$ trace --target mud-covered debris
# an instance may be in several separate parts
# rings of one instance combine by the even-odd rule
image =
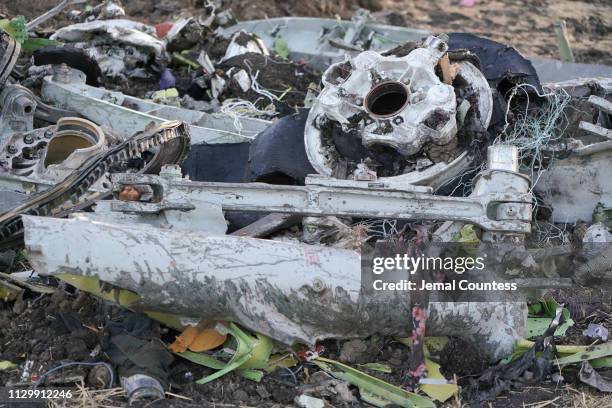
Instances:
[[[608,340],[609,332],[607,328],[600,324],[589,323],[588,327],[583,331],[583,335],[584,335],[590,338],[599,339],[604,342]]]
[[[69,18],[76,22],[82,22],[96,20],[116,19],[125,17],[126,13],[124,8],[120,1],[110,0],[105,0],[93,7],[87,8],[84,10],[71,10],[68,14]]]
[[[580,380],[585,383],[597,389],[602,392],[607,393],[612,393],[612,380],[604,378],[603,376],[594,369],[588,361],[583,361],[578,375]]]
[[[143,79],[151,79],[155,77],[148,69],[152,62],[156,59],[166,58],[165,43],[155,37],[155,30],[152,26],[126,19],[111,19],[109,20],[96,20],[89,22],[79,23],[61,28],[52,35],[51,39],[72,43],[76,47],[84,49],[90,57],[94,58],[105,76],[125,81],[132,77],[139,77]]]
[[[360,363],[364,362],[364,355],[368,350],[368,345],[366,341],[358,339],[354,339],[356,340],[351,340],[344,343],[341,350],[339,360],[343,362],[350,363]]]
[[[108,322],[105,328],[106,337],[103,343],[103,351],[117,367],[118,379],[128,394],[129,398],[137,398],[144,395],[149,396],[159,394],[163,397],[163,390],[168,389],[169,366],[173,361],[173,356],[159,340],[159,326],[145,315],[130,313],[121,321],[114,321]]]
[[[322,75],[324,88],[310,112],[305,131],[305,144],[309,159],[318,173],[341,178],[352,178],[358,164],[364,163],[381,177],[395,177],[426,168],[440,162],[449,163],[461,154],[461,146],[457,143],[458,131],[462,131],[463,140],[487,129],[493,110],[491,91],[482,72],[470,62],[463,61],[450,65],[445,37],[430,37],[400,54],[400,47],[383,54],[366,51],[349,60],[334,64]],[[469,121],[461,114],[462,130],[457,127],[457,106],[465,99],[470,100]],[[443,66],[441,77],[436,72],[439,63]],[[435,103],[421,103],[429,100],[436,93]],[[423,166],[425,158],[428,164]]]
[[[486,401],[492,400],[501,393],[524,381],[532,382],[541,381],[549,375],[552,369],[552,359],[554,355],[554,344],[553,337],[556,330],[564,321],[563,307],[557,307],[554,316],[542,336],[538,337],[534,345],[514,360],[506,364],[502,362],[485,370],[472,384],[474,394],[471,403],[475,406],[479,407]]]
[[[156,378],[142,374],[135,374],[128,377],[123,377],[121,381],[123,389],[127,396],[130,405],[137,401],[150,399],[158,401],[156,400],[164,399],[165,395],[164,389],[160,383]]]
[[[305,408],[323,408],[332,407],[325,400],[313,397],[306,395],[295,396],[295,402],[298,407]]]

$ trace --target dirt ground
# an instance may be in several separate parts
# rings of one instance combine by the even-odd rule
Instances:
[[[39,374],[68,361],[106,361],[106,356],[98,344],[105,344],[105,326],[110,321],[120,321],[125,318],[125,311],[88,295],[60,286],[54,294],[41,295],[30,293],[15,303],[0,302],[0,359],[22,363],[27,360],[35,361],[31,374]],[[282,369],[266,375],[260,383],[249,381],[233,373],[205,385],[199,385],[193,382],[213,372],[176,356],[168,372],[171,393],[180,396],[152,402],[136,403],[136,407],[195,407],[199,406],[236,407],[278,407],[292,406],[293,401],[314,377],[317,368],[309,363],[303,363],[290,369]],[[490,408],[543,407],[605,408],[612,407],[612,395],[601,394],[581,384],[577,377],[577,370],[565,370],[562,383],[556,384],[551,381],[529,383],[502,394],[486,406]],[[372,362],[384,362],[392,368],[391,374],[361,369],[392,384],[400,384],[409,362],[410,350],[392,338],[373,337],[346,342],[333,340],[324,342],[326,357],[345,362],[354,366]],[[478,350],[464,341],[452,339],[437,355],[444,374],[450,378],[456,377],[462,392],[439,407],[456,408],[468,407],[470,380],[488,366],[479,356]],[[560,344],[588,344],[580,333],[590,323],[602,323],[608,327],[612,324],[612,305],[598,303],[599,290],[573,290],[569,292],[554,292],[555,298],[565,302],[576,322],[566,335],[555,339]],[[88,367],[62,370],[50,377],[54,386],[70,386],[70,379],[82,377],[89,393],[84,397],[58,403],[61,407],[127,406],[127,402],[120,389],[96,390],[95,381]],[[0,383],[9,386],[23,382],[23,370],[21,366],[11,370],[0,370]],[[331,396],[328,401],[335,407],[364,407],[369,406],[355,401],[350,403],[337,396]],[[159,325],[159,340],[168,345],[178,333]],[[357,394],[357,389],[350,388],[351,393]]]
[[[239,20],[257,19],[281,16],[351,17],[356,9],[363,7],[379,13],[394,12],[398,14],[391,18],[378,17],[383,21],[439,32],[465,31],[475,33],[513,46],[526,55],[558,58],[557,40],[554,27],[559,19],[565,19],[576,62],[612,64],[612,2],[605,0],[582,1],[564,0],[477,0],[473,7],[462,6],[460,0],[419,1],[409,0],[320,0],[310,1],[288,0],[263,0],[257,1],[223,0],[223,8],[230,7]],[[181,13],[197,13],[204,0],[124,0],[128,15],[154,23],[173,20]],[[9,15],[23,13],[28,18],[35,17],[59,1],[53,0],[11,0],[0,3],[0,11]]]

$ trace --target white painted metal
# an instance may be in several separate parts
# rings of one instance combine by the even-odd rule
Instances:
[[[190,125],[190,131],[193,144],[238,143],[251,141],[255,135],[269,126],[270,122],[264,120],[247,118],[241,118],[242,130],[235,129],[234,120],[225,115],[218,115],[163,105],[128,96],[118,92],[92,87],[85,84],[84,74],[79,71],[65,67],[56,67],[58,74],[51,76],[45,77],[41,92],[44,100],[55,105],[78,112],[85,117],[101,126],[107,127],[120,136],[126,138],[144,129],[152,123],[159,124],[168,120],[181,120]]]
[[[494,173],[495,177],[481,177],[477,184],[477,194],[467,197],[451,197],[395,190],[378,187],[331,187],[316,185],[296,186],[273,185],[262,183],[225,183],[197,182],[181,179],[168,180],[152,175],[113,174],[114,190],[119,192],[124,185],[150,185],[157,195],[151,202],[115,201],[112,205],[113,210],[127,212],[157,213],[166,209],[197,207],[200,203],[217,204],[225,210],[263,212],[292,213],[311,216],[329,216],[423,220],[452,220],[472,223],[486,230],[526,233],[530,232],[531,212],[531,196],[528,192],[529,181],[519,174],[505,172],[501,175]],[[488,210],[490,206],[504,203],[514,203],[516,212],[502,220],[490,218]]]
[[[328,338],[364,337],[375,334],[392,335],[406,335],[409,330],[410,293],[405,291],[362,293],[361,260],[358,252],[334,248],[231,236],[213,236],[158,228],[140,224],[110,224],[91,221],[83,217],[68,220],[40,217],[24,216],[25,241],[31,263],[39,274],[50,275],[61,273],[90,276],[140,294],[140,299],[131,308],[171,313],[188,319],[231,320],[287,344],[302,343],[313,346],[316,341]],[[429,306],[428,333],[432,335],[454,335],[476,342],[484,354],[496,359],[511,352],[514,343],[524,335],[526,316],[525,302],[508,302],[446,303],[434,302]]]

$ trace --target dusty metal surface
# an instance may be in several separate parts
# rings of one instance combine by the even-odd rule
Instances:
[[[225,29],[220,30],[220,34],[231,33],[241,30],[257,34],[263,41],[268,48],[272,49],[275,38],[280,37],[285,39],[290,47],[290,57],[295,60],[305,58],[316,67],[322,70],[328,67],[332,63],[343,59],[346,53],[355,54],[366,49],[380,51],[408,41],[416,41],[428,36],[429,31],[377,24],[370,22],[366,16],[357,17],[357,22],[317,18],[293,17],[272,18],[264,20],[254,20],[241,22]],[[367,49],[359,44],[368,43]]]
[[[218,115],[159,104],[115,92],[89,86],[85,84],[85,76],[79,71],[66,67],[56,66],[56,75],[45,78],[42,89],[42,96],[45,101],[77,112],[100,125],[113,129],[119,136],[128,137],[143,129],[151,123],[159,124],[169,120],[180,120],[189,124],[192,137],[192,144],[213,143],[238,143],[252,140],[254,136],[268,126],[270,122],[258,119],[241,118],[242,130],[236,129],[233,119],[225,115]]]
[[[67,177],[41,194],[32,196],[29,200],[18,206],[0,214],[0,244],[9,243],[19,237],[22,230],[21,215],[25,214],[42,215],[52,215],[56,214],[66,207],[75,206],[101,178],[106,175],[108,170],[112,167],[140,157],[151,149],[167,144],[171,146],[172,157],[179,161],[183,159],[188,149],[189,143],[189,133],[185,125],[180,122],[167,122],[162,125],[154,127],[139,133],[107,150],[90,157],[76,170],[69,173]]]
[[[430,37],[428,47],[418,48],[404,58],[386,57],[372,51],[364,52],[347,62],[332,65],[324,74],[322,79],[324,87],[309,115],[305,136],[306,149],[312,164],[321,174],[332,175],[331,166],[326,162],[324,149],[318,131],[322,125],[316,125],[324,118],[335,121],[346,128],[358,118],[361,125],[358,131],[362,143],[366,148],[378,144],[392,147],[403,155],[415,154],[428,142],[447,144],[456,133],[457,127],[455,119],[456,103],[452,86],[442,83],[433,71],[440,58],[446,51],[446,44],[435,37]],[[434,121],[433,114],[438,115],[435,124],[424,125],[427,120]]]
[[[25,132],[33,130],[33,126],[34,114],[37,107],[36,101],[32,92],[28,89],[19,85],[7,85],[1,89],[0,96],[0,147],[4,146],[8,143],[8,139],[16,132]]]
[[[571,154],[568,158],[556,161],[554,167],[544,172],[534,190],[542,195],[544,202],[552,207],[554,222],[565,223],[573,223],[579,221],[591,222],[596,205],[601,202],[605,207],[612,207],[612,183],[610,177],[612,173],[612,141],[608,141],[578,149]]]
[[[220,205],[224,210],[262,212],[295,213],[312,216],[348,216],[370,218],[437,220],[451,220],[469,222],[491,231],[526,233],[530,232],[531,210],[531,195],[527,192],[529,182],[519,175],[495,171],[485,174],[479,179],[477,193],[468,198],[439,196],[381,188],[363,183],[363,187],[330,187],[310,185],[304,187],[272,185],[261,183],[211,183],[182,180],[164,180],[155,176],[114,175],[117,190],[126,185],[149,185],[156,194],[149,202],[115,202],[112,207],[115,211],[155,213],[168,209],[197,207],[201,203]],[[496,208],[500,211],[490,219],[490,208]],[[512,212],[502,213],[500,209],[512,206]]]
[[[379,171],[375,167],[384,167],[384,179],[394,179],[398,182],[437,186],[466,169],[468,162],[465,152],[453,154],[450,159],[435,161],[419,159],[428,165],[421,165],[416,155],[428,145],[444,146],[456,141],[458,127],[463,127],[466,112],[471,108],[476,123],[470,124],[474,129],[488,129],[493,107],[492,92],[484,75],[469,62],[463,61],[453,65],[454,76],[445,83],[434,72],[448,48],[445,40],[431,35],[417,48],[404,56],[382,55],[373,51],[365,51],[352,58],[330,66],[322,77],[323,89],[309,113],[304,134],[306,152],[313,167],[321,174],[338,177],[345,172],[341,168],[347,163],[348,177],[358,177],[352,163],[361,160],[360,166],[370,166],[375,175]],[[460,88],[470,89],[470,102],[464,101],[465,106],[457,106],[457,96],[463,94]],[[391,175],[388,150],[392,150],[397,157]],[[359,150],[349,145],[362,145]],[[407,164],[415,160],[416,167]],[[455,88],[451,83],[461,84]]]
[[[42,274],[65,273],[97,277],[103,281],[138,293],[141,297],[133,309],[167,312],[188,318],[216,321],[225,319],[239,322],[246,327],[288,344],[298,342],[310,345],[324,338],[366,337],[373,334],[406,335],[410,329],[405,317],[410,309],[410,296],[405,292],[376,292],[370,296],[361,293],[361,266],[359,253],[340,249],[229,236],[214,236],[156,228],[141,224],[123,225],[95,222],[79,217],[69,220],[25,216],[26,244],[35,268]],[[428,331],[432,335],[457,335],[476,342],[487,354],[495,359],[511,351],[515,341],[524,335],[526,308],[524,303],[434,303],[430,305]]]
[[[231,33],[239,30],[243,30],[257,34],[269,49],[273,49],[275,39],[280,37],[288,40],[291,59],[305,58],[320,70],[324,70],[331,64],[343,60],[346,55],[354,55],[366,49],[380,52],[410,41],[418,41],[432,34],[428,31],[412,28],[385,25],[359,19],[355,21],[300,17],[280,17],[261,20],[244,21],[220,31],[222,33]],[[549,58],[529,57],[542,83],[553,83],[581,78],[612,77],[612,67],[601,64],[574,63]]]

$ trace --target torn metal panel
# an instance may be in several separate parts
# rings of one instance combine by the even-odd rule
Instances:
[[[424,30],[413,29],[375,24],[369,21],[364,23],[349,21],[340,21],[332,19],[293,17],[284,18],[272,18],[264,20],[254,20],[241,22],[225,29],[218,30],[221,35],[227,35],[241,30],[259,35],[268,49],[274,49],[274,42],[276,38],[283,38],[290,47],[290,58],[295,61],[305,57],[316,69],[325,69],[330,63],[342,60],[345,54],[355,54],[365,49],[355,45],[358,40],[369,42],[369,50],[381,51],[408,41],[417,41],[431,34]]]
[[[229,236],[213,236],[162,229],[144,225],[122,225],[93,222],[82,217],[68,220],[25,216],[25,238],[31,261],[39,273],[49,275],[64,273],[96,277],[106,282],[138,293],[141,299],[131,306],[135,309],[165,312],[196,319],[237,321],[248,328],[288,344],[299,342],[312,345],[318,340],[329,338],[367,337],[374,334],[405,335],[409,329],[406,318],[410,305],[410,296],[405,292],[375,292],[370,295],[361,292],[361,262],[358,252],[333,248]],[[524,335],[526,308],[525,303],[430,303],[427,332],[433,335],[454,335],[475,341],[487,354],[495,359],[511,352],[514,342]]]
[[[125,19],[110,19],[108,20],[97,20],[79,23],[60,28],[50,37],[65,42],[72,42],[76,48],[82,48],[89,57],[95,60],[101,71],[105,76],[125,80],[137,76],[143,78],[152,77],[151,72],[142,67],[148,65],[155,60],[167,60],[166,44],[154,36],[156,30],[151,26]]]
[[[535,192],[543,197],[543,201],[553,209],[552,219],[558,223],[573,223],[579,221],[591,222],[594,211],[598,203],[602,203],[605,207],[612,207],[612,190],[610,180],[612,172],[612,142],[604,142],[601,150],[591,152],[585,151],[581,154],[577,152],[565,159],[555,161],[554,167],[544,171],[535,187]]]
[[[223,57],[219,62],[225,61],[235,56],[247,53],[258,53],[267,56],[269,55],[269,51],[260,38],[253,34],[242,31],[238,31],[232,35],[230,42]]]
[[[74,24],[58,29],[50,38],[54,40],[74,42],[83,42],[95,40],[99,41],[104,35],[114,42],[131,45],[143,49],[147,50],[159,57],[165,52],[165,46],[163,42],[154,37],[155,30],[152,26],[126,19],[111,19],[109,20],[96,20],[88,22]]]
[[[592,78],[576,81],[570,81],[554,84],[553,88],[565,90],[577,101],[569,110],[570,114],[579,115],[570,122],[570,134],[573,139],[566,142],[564,158],[552,160],[547,169],[543,171],[534,190],[541,196],[545,204],[553,209],[552,220],[557,223],[591,222],[594,211],[599,203],[607,208],[612,207],[612,185],[609,180],[612,170],[612,132],[609,128],[612,105],[606,98],[612,98],[612,78],[599,79]],[[581,119],[586,117],[594,118],[594,124]],[[582,102],[588,97],[586,103]]]
[[[591,95],[587,101],[600,112],[599,117],[603,116],[606,118],[602,118],[601,122],[605,122],[609,126],[611,121],[607,115],[612,115],[612,102],[609,101],[601,97],[595,95]],[[579,122],[579,128],[586,131],[606,139],[612,139],[612,130],[605,127],[597,123],[592,123],[584,121]]]
[[[236,129],[233,119],[225,115],[218,115],[159,104],[128,96],[121,93],[93,87],[86,85],[84,74],[76,70],[63,66],[56,66],[56,75],[45,77],[41,92],[44,100],[67,109],[73,110],[100,125],[108,127],[120,136],[125,138],[145,128],[151,123],[160,124],[168,120],[180,120],[190,125],[190,130],[193,144],[239,143],[252,140],[254,136],[268,126],[269,122],[264,120],[247,118],[241,118],[242,130]]]
[[[330,64],[344,60],[346,55],[353,56],[366,49],[381,52],[407,42],[418,41],[432,34],[428,31],[413,28],[376,24],[368,20],[360,28],[360,22],[320,18],[294,17],[281,17],[262,20],[243,21],[219,31],[223,36],[242,30],[257,34],[268,48],[273,49],[275,39],[284,38],[289,46],[289,57],[294,60],[303,58],[319,70],[325,70]],[[542,83],[550,83],[588,77],[612,77],[612,67],[606,65],[563,62],[559,60],[536,57],[528,58]],[[367,49],[355,45],[358,41],[367,45]],[[355,41],[354,33],[359,33]]]

